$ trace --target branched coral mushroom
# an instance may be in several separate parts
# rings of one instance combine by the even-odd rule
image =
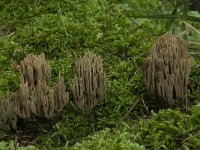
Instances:
[[[55,116],[59,112],[60,112],[68,101],[68,93],[65,92],[65,87],[63,78],[61,77],[58,78],[58,82],[51,88],[48,87],[47,82],[50,78],[51,74],[51,70],[49,65],[45,58],[44,54],[37,56],[30,54],[31,55],[27,55],[25,59],[20,63],[21,73],[21,83],[19,89],[20,90],[10,95],[10,100],[15,103],[15,110],[17,114],[20,118],[27,119],[35,118],[36,117],[47,118],[51,118]]]
[[[16,128],[17,120],[18,118],[15,112],[14,111],[14,104],[12,102],[11,103],[9,99],[4,99],[6,100],[0,100],[0,128],[5,128],[3,129],[10,128]]]
[[[182,40],[171,34],[167,33],[159,38],[153,46],[150,51],[149,57],[145,60],[144,67],[145,72],[144,73],[145,81],[149,96],[157,102],[160,105],[164,107],[178,106],[182,105],[182,101],[181,101],[186,93],[189,76],[189,71],[190,73],[192,58],[188,57],[186,52],[187,50],[187,46],[186,42]]]
[[[20,85],[19,90],[14,93],[10,94],[7,99],[0,101],[0,108],[2,108],[0,111],[0,128],[3,128],[7,123],[12,128],[16,128],[17,119],[20,118],[26,120],[30,120],[40,118],[45,118],[47,119],[52,118],[58,114],[63,108],[69,99],[68,93],[65,92],[66,87],[65,87],[63,78],[59,76],[57,83],[51,88],[48,87],[47,83],[50,78],[51,74],[51,70],[49,65],[45,58],[44,54],[37,56],[32,54],[28,54],[24,60],[20,62],[21,76],[21,81]]]
[[[76,75],[73,83],[72,90],[74,96],[75,102],[78,108],[85,112],[89,111],[103,99],[105,95],[106,75],[104,71],[103,70],[103,66],[102,59],[94,54],[90,52],[87,52],[82,59],[78,59],[75,63],[75,67]]]

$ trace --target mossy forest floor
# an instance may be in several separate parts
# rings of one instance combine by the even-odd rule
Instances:
[[[200,30],[200,22],[177,19],[164,18],[164,19],[141,18],[135,17],[140,15],[171,14],[175,8],[175,3],[171,1],[159,0],[153,0],[145,1],[135,0],[131,1],[127,0],[123,2],[119,0],[89,0],[85,1],[75,0],[14,0],[0,0],[0,94],[1,100],[7,94],[16,91],[19,87],[19,71],[17,67],[19,63],[26,55],[31,53],[36,54],[44,53],[52,68],[52,76],[50,85],[56,80],[60,73],[65,79],[65,84],[70,95],[70,100],[58,117],[51,120],[42,120],[30,123],[18,122],[23,126],[16,131],[0,131],[0,149],[23,149],[27,150],[44,149],[69,149],[73,150],[77,149],[84,150],[119,150],[170,149],[196,150],[200,148],[200,56],[199,52]],[[192,69],[190,75],[190,81],[185,99],[187,106],[187,110],[182,111],[178,108],[160,109],[149,99],[143,77],[143,63],[155,39],[166,32],[171,32],[176,35],[185,33],[189,47],[188,54],[193,57]],[[103,57],[104,67],[107,75],[106,98],[97,106],[92,111],[93,119],[91,119],[91,114],[84,114],[75,106],[71,90],[72,83],[74,76],[74,63],[76,59],[83,56],[85,51],[91,51]],[[200,17],[200,14],[196,12],[188,12],[191,14]],[[181,12],[182,8],[180,5],[175,13]],[[188,33],[183,31],[192,31]]]

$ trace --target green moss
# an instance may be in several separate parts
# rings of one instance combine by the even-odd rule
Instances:
[[[142,146],[138,146],[140,145],[135,142],[134,143],[135,135],[128,133],[130,132],[122,131],[112,131],[109,129],[104,129],[103,131],[99,132],[92,136],[87,137],[87,138],[80,143],[77,143],[72,147],[68,149],[73,150],[83,150],[81,149],[88,150],[107,150],[105,149],[114,150],[132,150],[130,149],[139,150],[144,150],[146,149]],[[68,148],[64,148],[62,149],[66,149]]]
[[[93,146],[99,150],[101,145],[105,148],[122,149],[136,148],[140,149],[147,148],[157,149],[177,148],[185,145],[193,149],[199,149],[198,114],[198,105],[191,108],[190,113],[183,113],[178,110],[163,110],[159,112],[149,113],[154,107],[148,98],[143,78],[143,63],[154,40],[158,36],[168,31],[166,27],[166,21],[157,19],[153,20],[148,19],[134,18],[134,15],[149,14],[158,14],[171,12],[174,8],[173,2],[169,3],[163,0],[151,0],[147,2],[137,1],[122,1],[97,0],[79,1],[63,0],[53,1],[55,0],[31,1],[22,0],[10,1],[2,0],[0,3],[0,37],[0,49],[1,53],[0,60],[0,98],[10,91],[16,91],[19,85],[19,73],[12,69],[12,64],[18,64],[26,54],[31,53],[39,54],[44,52],[52,68],[52,79],[49,84],[54,82],[59,74],[63,75],[67,89],[70,93],[70,101],[60,116],[47,125],[31,125],[40,133],[33,142],[38,147],[51,147],[55,148],[62,147],[68,142],[67,148],[78,149],[82,147],[86,149]],[[91,119],[91,114],[84,114],[77,109],[74,105],[71,91],[71,83],[74,77],[74,63],[77,58],[83,55],[85,51],[92,51],[102,56],[107,77],[107,90],[105,100],[92,110],[93,119]],[[199,56],[194,55],[193,67],[190,76],[190,83],[187,97],[188,109],[194,104],[198,104],[200,99],[199,68]],[[180,32],[182,21],[177,19],[170,29],[170,31]],[[187,41],[199,41],[199,33],[192,33]],[[125,126],[120,126],[122,121],[129,125]],[[136,101],[139,102],[128,112]],[[150,117],[150,119],[139,119]],[[119,126],[121,129],[114,129]],[[109,139],[107,142],[105,138]]]
[[[199,138],[200,134],[198,130],[199,128],[199,119],[200,105],[195,105],[197,106],[193,106],[189,111],[189,114],[181,113],[180,110],[173,110],[169,109],[165,110],[162,110],[157,113],[153,112],[151,118],[148,120],[142,120],[135,131],[136,132],[138,133],[138,140],[135,140],[139,143],[146,146],[147,148],[154,149],[177,149],[181,147],[187,147],[191,149],[198,149],[200,146],[200,142]]]

